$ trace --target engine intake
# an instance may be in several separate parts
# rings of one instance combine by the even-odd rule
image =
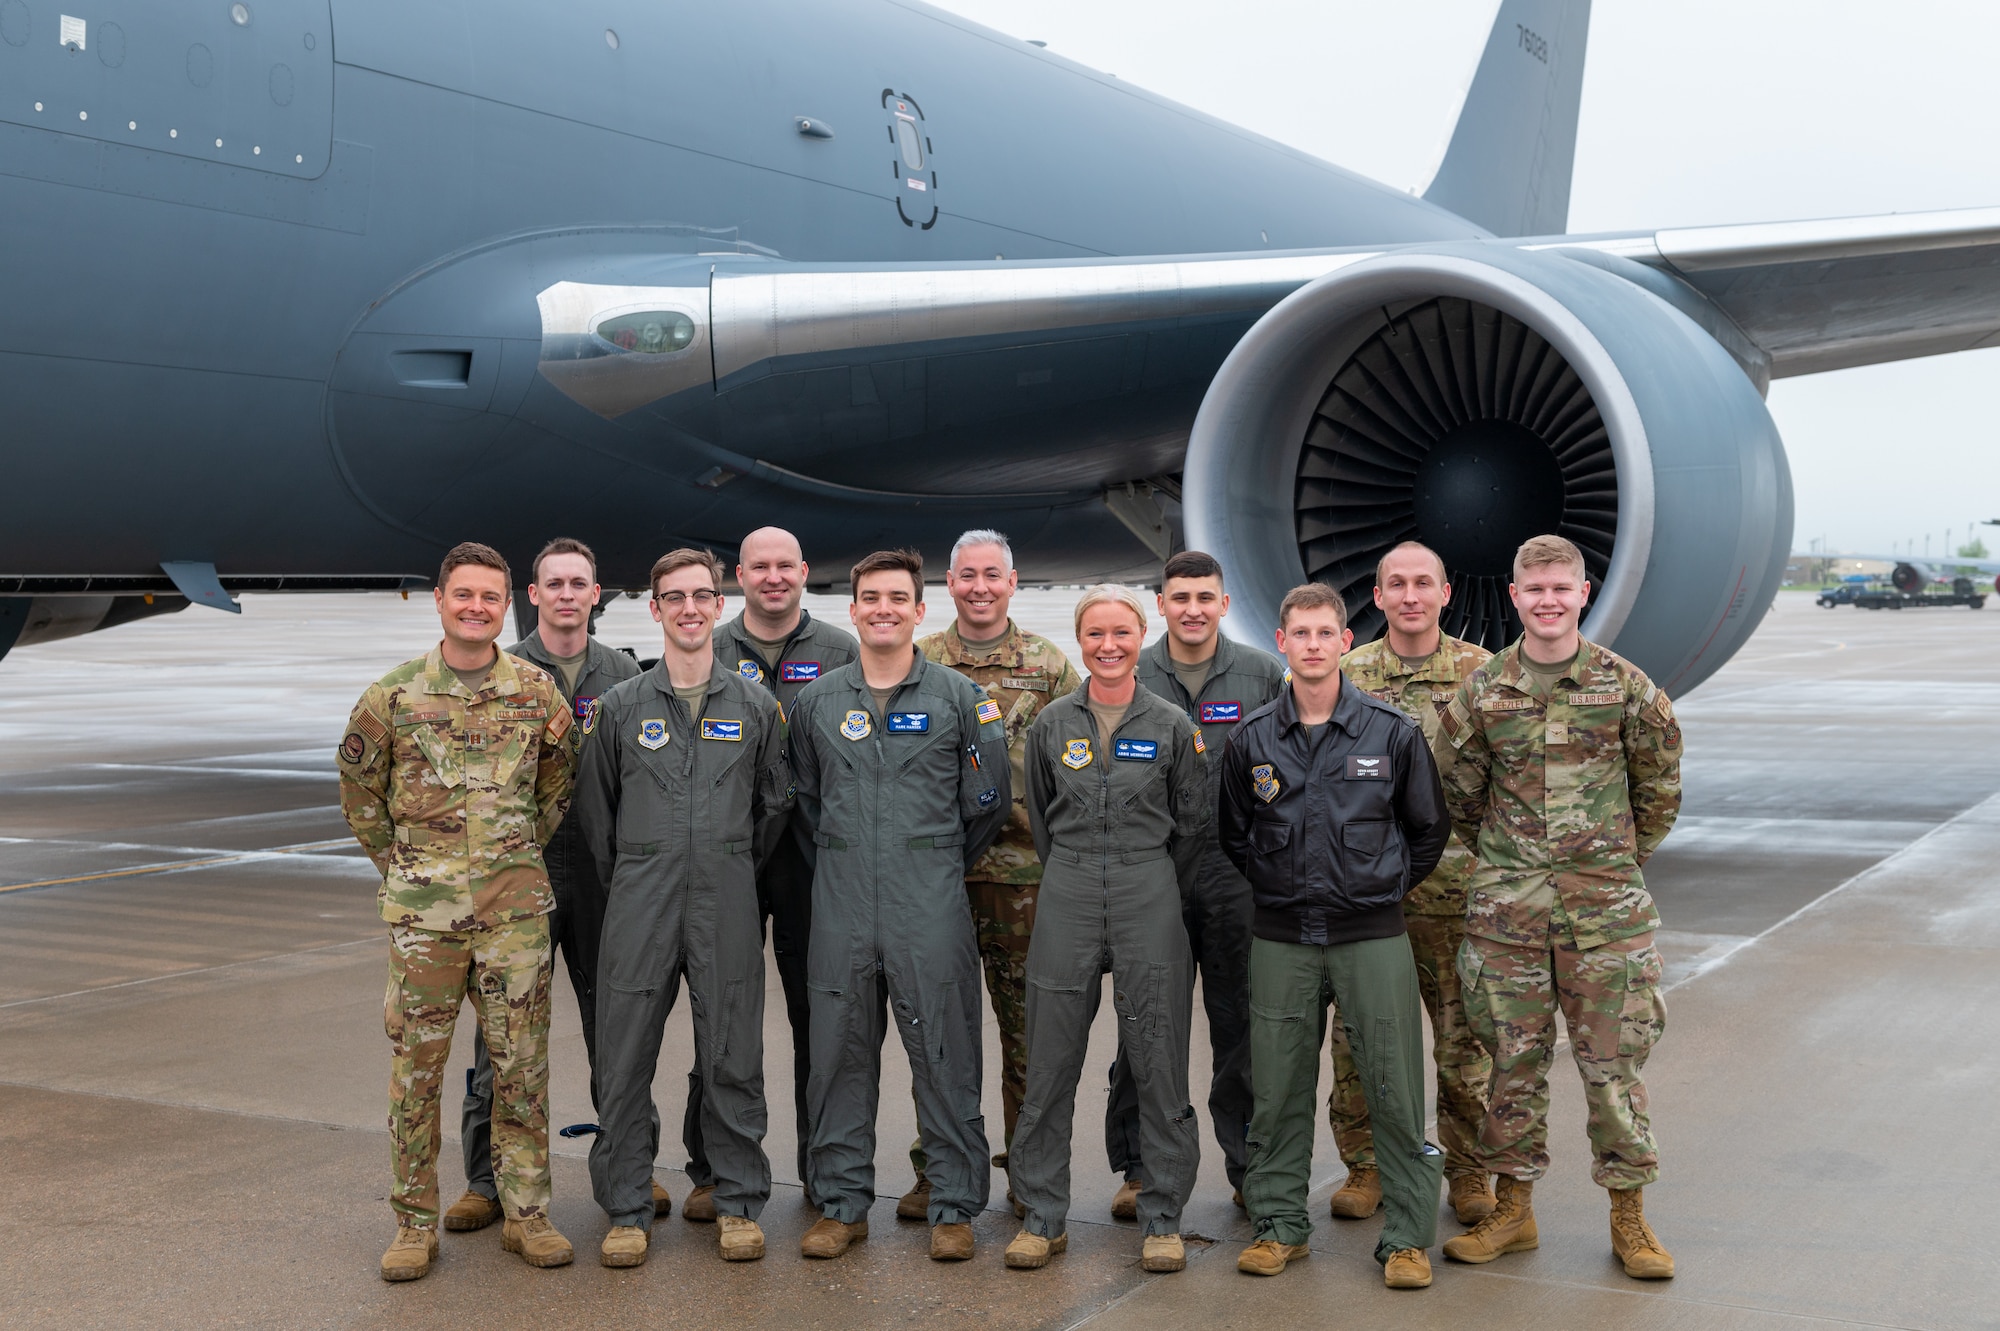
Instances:
[[[1691,688],[1739,647],[1775,594],[1790,542],[1791,483],[1776,429],[1746,372],[1688,316],[1643,286],[1661,279],[1621,260],[1454,244],[1384,255],[1318,279],[1274,307],[1239,343],[1212,383],[1192,432],[1185,473],[1186,540],[1223,560],[1239,611],[1224,622],[1246,641],[1269,643],[1276,605],[1288,588],[1310,577],[1343,592],[1359,642],[1381,635],[1385,620],[1370,596],[1377,559],[1400,540],[1419,539],[1440,552],[1454,589],[1445,631],[1497,650],[1521,632],[1507,593],[1514,550],[1527,536],[1556,531],[1582,548],[1593,589],[1584,634],[1628,656],[1670,690]]]

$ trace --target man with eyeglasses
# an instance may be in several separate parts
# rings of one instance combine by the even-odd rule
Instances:
[[[652,567],[652,615],[663,627],[663,654],[653,669],[598,698],[586,713],[574,816],[607,889],[598,1011],[602,1131],[591,1147],[593,1192],[612,1223],[599,1254],[604,1266],[629,1269],[645,1262],[655,1208],[648,1189],[661,1126],[651,1093],[665,1023],[684,978],[692,1011],[696,1065],[690,1113],[698,1117],[711,1164],[719,1254],[726,1261],[754,1260],[764,1255],[764,1235],[755,1221],[770,1196],[771,1172],[762,1144],[767,1118],[763,1084],[764,950],[753,890],[756,866],[782,835],[793,796],[778,705],[767,693],[715,660],[711,635],[722,608],[720,560],[707,550],[679,549],[664,556]]]
[[[598,642],[590,632],[591,615],[601,596],[594,554],[582,541],[560,536],[548,542],[534,560],[529,597],[537,613],[537,629],[506,649],[511,656],[534,663],[553,677],[578,721],[592,699],[640,671],[632,656]],[[580,841],[576,818],[566,816],[542,852],[556,903],[549,925],[551,944],[561,951],[578,1005],[586,1051],[591,1067],[593,1112],[597,1103],[595,997],[599,937],[603,918],[604,889]],[[501,1217],[492,1153],[493,1068],[482,1031],[474,1024],[474,1065],[468,1070],[460,1137],[468,1189],[443,1215],[443,1227],[450,1231],[478,1231]],[[655,1203],[663,1214],[671,1203],[666,1190],[655,1183]]]
[[[856,659],[857,647],[852,634],[812,617],[800,604],[809,569],[796,536],[780,528],[767,527],[750,532],[742,541],[735,576],[745,600],[741,613],[715,629],[715,657],[721,666],[768,690],[779,702],[782,717],[788,715],[800,690],[812,681]],[[798,1177],[805,1182],[808,1129],[806,1090],[809,1074],[810,1026],[806,958],[811,921],[811,869],[793,838],[785,836],[757,875],[757,905],[761,919],[769,919],[770,937],[792,1034]],[[685,1221],[704,1222],[715,1220],[714,1184],[695,1107],[700,1102],[699,1069],[690,1071],[689,1111],[682,1131],[693,1189],[681,1208]]]

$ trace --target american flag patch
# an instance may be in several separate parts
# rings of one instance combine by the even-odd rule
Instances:
[[[981,700],[976,706],[976,717],[981,724],[996,723],[1002,719],[1002,713],[998,704],[989,698]]]

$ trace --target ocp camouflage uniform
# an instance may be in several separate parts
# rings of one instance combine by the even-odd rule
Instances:
[[[1466,679],[1439,722],[1435,749],[1455,830],[1476,848],[1477,862],[1468,890],[1467,937],[1456,960],[1470,1027],[1496,1060],[1479,1152],[1489,1170],[1528,1182],[1547,1171],[1547,1071],[1554,1054],[1557,1007],[1561,1008],[1584,1085],[1596,1183],[1616,1191],[1642,1187],[1657,1178],[1658,1164],[1641,1071],[1665,1024],[1660,956],[1653,942],[1659,918],[1639,868],[1668,835],[1680,808],[1681,735],[1668,697],[1636,667],[1589,641],[1546,693],[1522,664],[1519,639]]]
[[[337,752],[343,812],[357,839],[384,875],[378,909],[390,928],[390,973],[383,1014],[392,1052],[389,1117],[394,1175],[391,1203],[403,1224],[435,1229],[439,1215],[436,1167],[441,1079],[459,1006],[470,992],[496,1072],[493,1129],[500,1201],[512,1220],[545,1214],[550,1196],[546,1100],[551,958],[547,918],[555,903],[541,851],[562,820],[573,780],[574,742],[571,712],[551,675],[502,652],[477,693],[470,691],[436,651],[398,667],[363,693]]]
[[[1432,1024],[1436,1081],[1438,1141],[1446,1153],[1445,1175],[1485,1174],[1477,1149],[1477,1136],[1484,1120],[1491,1058],[1469,1030],[1454,963],[1463,938],[1467,888],[1474,866],[1474,855],[1454,836],[1437,868],[1404,899],[1403,907],[1423,1002]],[[1347,680],[1419,721],[1428,742],[1435,743],[1439,720],[1463,680],[1492,656],[1483,647],[1441,634],[1439,649],[1413,671],[1383,638],[1344,654],[1339,667]],[[1375,1158],[1361,1076],[1355,1067],[1341,1022],[1330,1025],[1334,1086],[1328,1102],[1329,1117],[1343,1163],[1373,1165]]]
[[[993,651],[975,655],[968,651],[955,622],[944,631],[924,637],[915,645],[928,659],[950,667],[979,686],[1002,709],[1014,795],[1013,809],[997,840],[965,875],[986,985],[998,1028],[1002,1055],[1002,1090],[1005,1143],[1010,1146],[1025,1094],[1027,1057],[1025,1040],[1026,958],[1034,925],[1042,865],[1036,854],[1027,811],[1023,757],[1028,728],[1048,703],[1077,689],[1083,679],[1056,643],[1021,629],[1010,618],[1006,636]],[[911,1153],[920,1174],[924,1168],[920,1149]],[[1005,1167],[1006,1149],[995,1157],[996,1166]]]

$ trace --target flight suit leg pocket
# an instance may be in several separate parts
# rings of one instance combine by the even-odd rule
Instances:
[[[1649,945],[1627,955],[1619,1023],[1618,1054],[1621,1059],[1643,1059],[1663,1034],[1666,1016],[1664,998],[1659,989],[1665,964],[1656,947]]]
[[[1482,983],[1485,971],[1484,957],[1471,937],[1461,939],[1454,963],[1467,1028],[1481,1047],[1490,1053],[1497,1048],[1497,1032],[1489,991]]]

